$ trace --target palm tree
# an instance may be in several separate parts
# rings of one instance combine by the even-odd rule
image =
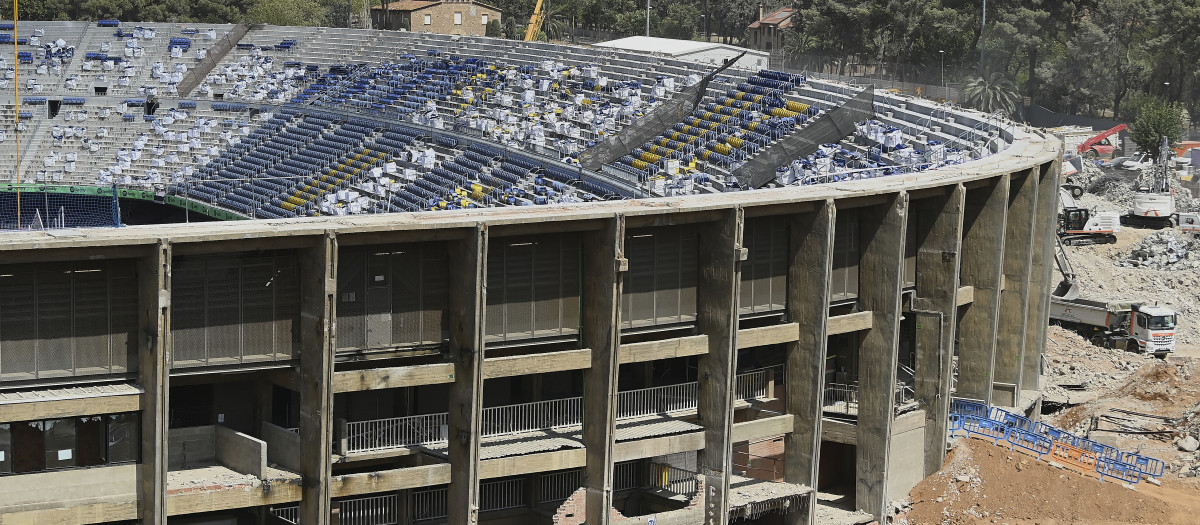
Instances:
[[[1006,115],[1012,115],[1017,110],[1017,102],[1020,98],[1017,86],[1009,76],[1002,70],[997,70],[986,66],[977,68],[975,72],[965,80],[960,91],[960,97],[962,104],[987,113],[1002,112]]]

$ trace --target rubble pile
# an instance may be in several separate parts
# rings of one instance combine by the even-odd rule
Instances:
[[[1096,195],[1111,203],[1119,208],[1127,210],[1132,208],[1134,194],[1133,185],[1134,178],[1125,173],[1115,172],[1108,172],[1090,177],[1089,185],[1085,188],[1088,193]]]
[[[1178,213],[1189,213],[1200,212],[1200,198],[1196,198],[1188,188],[1182,186],[1178,181],[1173,179],[1172,184],[1176,197],[1176,207]]]
[[[1061,399],[1079,398],[1074,393],[1083,390],[1096,392],[1108,390],[1124,383],[1136,371],[1145,365],[1157,361],[1156,357],[1116,349],[1098,348],[1076,333],[1058,326],[1050,326],[1047,332],[1045,363],[1045,396],[1051,399]]]
[[[1180,234],[1177,230],[1167,229],[1147,236],[1133,246],[1129,254],[1116,264],[1121,267],[1144,268],[1155,270],[1193,270],[1200,269],[1200,242]]]

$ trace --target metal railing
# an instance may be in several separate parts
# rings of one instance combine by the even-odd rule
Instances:
[[[823,409],[830,411],[841,412],[847,414],[856,414],[859,406],[859,390],[857,384],[845,384],[831,383],[826,385],[823,396]],[[913,388],[903,383],[896,383],[894,390],[895,411],[900,412],[905,406],[915,402],[915,394]]]
[[[584,473],[582,469],[565,470],[541,475],[539,483],[540,491],[539,504],[565,501],[578,489],[583,486],[583,477]]]
[[[691,410],[697,408],[698,384],[693,382],[673,385],[646,388],[620,392],[618,396],[617,419],[627,419],[658,414],[666,414]]]
[[[637,488],[641,486],[640,473],[639,467],[641,464],[639,460],[632,460],[628,461],[620,462],[614,464],[613,491],[622,491]]]
[[[447,413],[432,414],[372,420],[351,422],[346,423],[347,452],[360,452],[405,446],[445,442],[447,438]]]
[[[270,509],[270,513],[280,520],[294,525],[298,525],[299,521],[299,504],[282,507],[273,507]]]
[[[582,421],[582,397],[560,399],[485,408],[482,415],[482,435],[487,436],[508,435],[537,430],[576,425]]]
[[[670,466],[665,464],[651,463],[651,486],[674,494],[689,496],[695,495],[697,489],[696,473]]]
[[[397,500],[397,494],[391,494],[344,500],[339,500],[339,524],[344,525],[395,525],[399,523]]]
[[[414,522],[415,521],[447,518],[447,488],[438,488],[412,492],[412,509]]]
[[[347,422],[345,427],[346,453],[353,453],[416,445],[443,443],[447,440],[447,413]],[[486,408],[483,412],[482,435],[486,437],[509,435],[539,430],[579,426],[582,421],[582,397],[568,398]],[[622,420],[655,415],[685,412],[697,409],[698,383],[692,382],[626,391],[618,393],[617,419]],[[735,393],[738,401],[767,398],[771,392],[770,377],[774,372],[770,369],[761,369],[737,375]]]
[[[490,511],[517,508],[525,506],[525,478],[486,482],[480,483],[480,511]]]

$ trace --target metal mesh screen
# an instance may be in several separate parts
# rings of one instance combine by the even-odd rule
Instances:
[[[292,358],[298,341],[299,293],[299,274],[295,255],[281,250],[248,253],[177,257],[174,263],[174,275],[172,281],[172,368],[236,364]]]
[[[690,225],[664,228],[630,230],[626,240],[626,257],[629,262],[629,271],[624,274],[624,289],[622,299],[622,328],[630,328],[691,322],[696,318],[697,242],[696,229]]]
[[[424,345],[439,345],[446,339],[445,312],[447,305],[447,259],[444,245],[440,243],[414,243],[401,245],[342,248],[339,253],[337,322],[339,351],[372,351]]]
[[[493,239],[489,245],[487,284],[487,312],[486,341],[494,342],[536,338],[573,336],[578,333],[579,319],[579,286],[580,256],[578,240],[562,233],[536,236]]]
[[[789,239],[787,226],[784,220],[771,217],[747,219],[744,229],[744,242],[748,252],[748,259],[742,265],[739,313],[743,315],[783,311],[785,309],[788,247]]]
[[[136,369],[136,360],[137,294],[133,260],[114,260],[59,263],[16,264],[0,266],[0,382],[129,372]]]

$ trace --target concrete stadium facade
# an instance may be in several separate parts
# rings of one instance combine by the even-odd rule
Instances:
[[[15,330],[32,322],[47,329],[0,342],[0,357],[32,359],[38,372],[7,373],[0,362],[0,428],[46,453],[0,475],[0,523],[222,520],[258,516],[263,522],[362,523],[361,502],[377,497],[376,523],[425,523],[418,507],[443,497],[430,523],[645,523],[748,522],[744,509],[757,503],[780,513],[784,523],[810,523],[818,487],[840,487],[854,507],[877,517],[944,460],[948,405],[953,395],[1037,413],[1062,144],[1039,131],[1016,127],[1009,148],[983,159],[921,174],[797,188],[559,206],[9,233],[0,244],[0,274],[20,282],[1,285],[0,330]],[[628,517],[611,510],[630,507],[620,486],[659,487],[662,483],[618,479],[646,468],[695,472],[700,489],[692,502]],[[781,444],[770,458],[771,480],[801,505],[772,505],[771,490],[756,501],[735,500],[736,475],[754,478],[749,458],[764,440]],[[85,460],[85,429],[106,416],[107,456]],[[551,480],[582,485],[562,504],[577,503],[582,515],[554,511]],[[104,297],[96,330],[81,318],[81,299]],[[136,429],[137,454],[113,450],[114,431]],[[830,383],[854,385],[839,412],[828,403]],[[97,335],[106,341],[108,363],[87,367]],[[65,421],[77,432],[69,446],[52,444]],[[437,435],[391,437],[401,426]],[[136,426],[120,426],[120,414],[136,414]],[[684,386],[684,404],[663,408]],[[11,437],[7,456],[21,458]]]

